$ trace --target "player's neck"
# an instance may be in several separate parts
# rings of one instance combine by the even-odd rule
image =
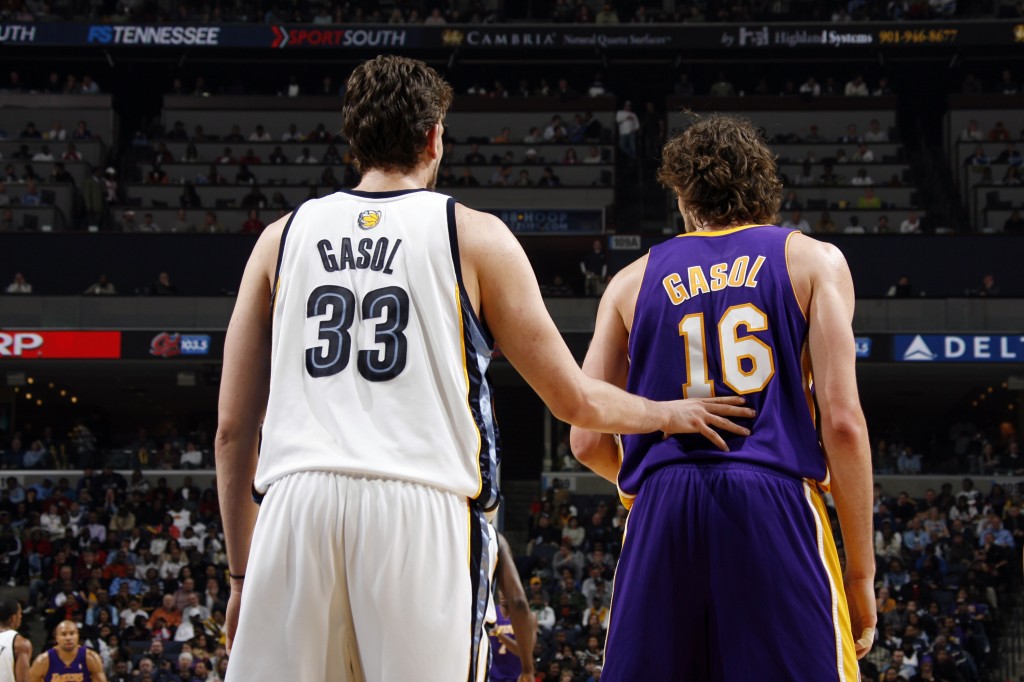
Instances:
[[[391,172],[375,169],[368,170],[362,177],[359,183],[354,189],[358,191],[373,192],[381,192],[396,191],[426,188],[431,176],[429,168],[418,167],[408,172]]]

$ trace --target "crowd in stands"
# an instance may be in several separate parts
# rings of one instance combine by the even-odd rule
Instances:
[[[1018,17],[1022,10],[1014,3],[965,3],[954,0],[912,0],[892,1],[874,0],[776,3],[766,2],[724,2],[716,0],[694,0],[667,5],[633,0],[616,0],[612,2],[560,0],[519,6],[514,3],[501,3],[499,12],[484,3],[424,2],[417,0],[399,0],[384,7],[370,2],[281,3],[184,1],[170,5],[143,3],[46,4],[19,1],[7,4],[1,17],[6,21],[67,20],[160,22],[213,24],[238,22],[299,23],[322,25],[364,23],[443,25],[450,23],[490,23],[506,21],[523,21],[610,25],[626,23],[683,22],[687,23],[810,20],[840,22],[876,20],[915,20],[961,18]]]
[[[65,619],[80,624],[83,643],[100,654],[108,680],[120,682],[220,682],[227,667],[224,626],[227,595],[227,566],[215,487],[200,489],[187,477],[179,487],[169,486],[164,478],[153,480],[137,471],[128,479],[106,467],[101,472],[88,469],[80,476],[22,486],[12,475],[0,489],[0,579],[8,585],[28,586],[26,618],[41,617],[47,633]]]
[[[894,497],[877,484],[875,488],[874,516],[879,624],[873,652],[860,663],[865,680],[914,682],[941,679],[963,682],[978,682],[995,659],[995,633],[1010,592],[1020,584],[1021,552],[1024,547],[1024,518],[1021,514],[1021,489],[993,485],[986,493],[977,489],[971,479],[964,479],[957,493],[949,482],[917,499],[902,491]],[[612,577],[621,546],[627,510],[615,501],[598,496],[575,496],[557,482],[542,497],[534,501],[529,522],[529,543],[526,554],[517,558],[530,605],[540,625],[535,654],[539,679],[578,682],[597,679],[608,625]],[[839,528],[832,508],[832,529]]]
[[[48,425],[40,430],[14,432],[5,441],[5,446],[0,453],[0,468],[23,470],[62,470],[99,468],[102,464],[124,469],[169,470],[212,469],[214,465],[212,442],[208,431],[200,427],[183,436],[176,427],[159,437],[154,437],[141,426],[133,436],[123,437],[98,438],[83,420],[78,420],[63,437]]]

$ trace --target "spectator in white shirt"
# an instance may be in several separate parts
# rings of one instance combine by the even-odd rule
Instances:
[[[54,159],[54,157],[47,145],[43,145],[40,150],[40,151],[33,155],[32,160],[34,162],[52,162]]]
[[[783,223],[781,227],[788,229],[796,229],[806,234],[812,233],[811,227],[809,223],[802,215],[800,211],[793,211],[790,218]]]
[[[319,162],[311,153],[309,147],[304,147],[299,155],[294,159],[294,163],[299,164],[315,164]]]
[[[864,144],[860,144],[857,151],[853,156],[853,161],[861,163],[870,163],[874,162],[875,158],[872,150],[871,150]]]
[[[813,77],[810,77],[800,86],[799,90],[800,94],[815,97],[819,96],[821,91],[820,86]]]
[[[984,141],[984,134],[979,127],[976,120],[970,120],[966,128],[960,133],[960,141]]]
[[[901,223],[899,232],[902,234],[921,234],[921,228],[920,219],[916,211],[911,211],[906,219]]]
[[[862,75],[858,74],[854,79],[846,83],[845,88],[845,96],[868,96],[870,93]]]
[[[254,132],[249,135],[249,141],[260,142],[267,142],[272,141],[271,135],[266,131],[262,125],[257,125]]]
[[[874,181],[868,174],[866,168],[860,168],[855,176],[850,180],[850,184],[856,186],[867,186],[874,185]]]
[[[26,281],[22,273],[19,272],[15,274],[13,282],[7,287],[6,292],[9,294],[32,294],[32,285]]]
[[[65,141],[67,138],[67,131],[63,127],[61,122],[56,121],[50,131],[45,135],[46,139],[60,141]]]
[[[864,133],[863,138],[865,142],[874,143],[885,143],[889,142],[889,136],[887,131],[882,129],[878,119],[873,119],[870,121],[868,131]]]
[[[619,148],[631,161],[637,159],[637,139],[640,126],[639,119],[633,110],[631,101],[626,101],[622,109],[616,112],[616,122],[618,126],[619,140]]]

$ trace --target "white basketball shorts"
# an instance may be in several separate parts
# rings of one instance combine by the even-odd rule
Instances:
[[[305,682],[405,682],[409,680],[448,682],[473,679],[487,638],[481,630],[490,584],[489,536],[484,515],[457,494],[413,483],[388,479],[371,479],[326,472],[300,472],[273,482],[260,507],[246,572],[239,623],[230,656],[227,682],[295,680]]]

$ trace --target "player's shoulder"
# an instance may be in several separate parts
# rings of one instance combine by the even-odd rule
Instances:
[[[787,256],[791,268],[795,266],[814,271],[832,271],[846,267],[846,260],[842,251],[834,244],[816,239],[808,235],[795,231],[788,239],[787,250]]]
[[[476,231],[482,231],[486,233],[493,234],[500,231],[505,234],[509,233],[509,229],[501,219],[494,215],[486,212],[476,210],[468,207],[463,204],[455,202],[455,215],[456,223],[460,230],[466,228]]]
[[[508,256],[514,251],[521,251],[521,247],[510,230],[501,219],[492,214],[472,209],[456,201],[454,210],[460,253],[473,259],[477,256],[486,258]]]
[[[649,260],[650,254],[646,253],[617,272],[608,283],[604,296],[613,299],[623,296],[630,296],[635,297],[643,281]]]

